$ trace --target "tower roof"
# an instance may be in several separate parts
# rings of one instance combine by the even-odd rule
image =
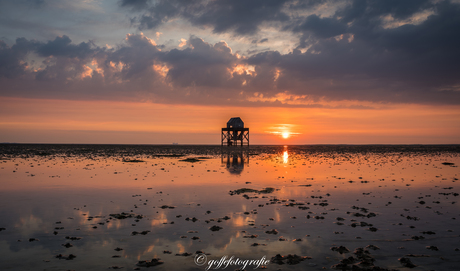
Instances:
[[[244,123],[241,119],[240,117],[234,117],[230,119],[227,123],[227,128],[244,128]]]

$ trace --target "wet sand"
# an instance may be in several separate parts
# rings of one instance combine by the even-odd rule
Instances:
[[[460,270],[460,237],[459,182],[460,146],[252,146],[244,151],[213,146],[119,146],[97,145],[0,145],[0,265],[2,270],[205,270],[206,264],[200,267],[195,263],[196,255],[205,254],[208,260],[219,260],[225,256],[253,260],[267,258],[271,262],[261,267],[270,270],[391,270]],[[229,266],[226,270],[236,270],[240,266]]]

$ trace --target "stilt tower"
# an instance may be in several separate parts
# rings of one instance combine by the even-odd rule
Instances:
[[[249,146],[249,128],[244,128],[244,123],[239,116],[231,119],[227,122],[227,128],[222,128],[221,137],[221,145],[232,146],[236,146],[240,145],[241,146],[245,145]]]

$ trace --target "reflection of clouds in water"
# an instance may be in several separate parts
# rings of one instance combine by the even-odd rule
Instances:
[[[168,219],[166,213],[162,211],[160,212],[159,210],[158,216],[154,218],[151,218],[151,222],[150,223],[152,227],[160,225],[163,225],[164,223],[168,223]]]
[[[107,225],[107,227],[108,231],[110,229],[116,229],[116,230],[120,229],[122,225],[122,221],[118,219],[112,219],[109,224],[108,222],[106,225]]]
[[[275,215],[274,220],[277,222],[281,222],[281,218],[280,213],[278,209],[275,209],[274,212],[274,217]]]
[[[248,207],[247,204],[242,204],[241,206],[241,210],[244,212],[248,211]]]
[[[241,227],[248,226],[250,222],[256,220],[256,216],[254,215],[234,214],[232,217],[232,222],[234,227]]]
[[[179,241],[176,245],[179,251],[177,253],[181,254],[182,253],[186,252],[185,246],[180,242]]]
[[[152,252],[155,246],[154,244],[151,245],[146,248],[148,249],[146,249],[144,254],[147,253]]]
[[[151,241],[142,246],[137,247],[141,249],[138,250],[137,259],[138,260],[139,260],[143,259],[145,255],[151,254],[152,256],[152,257],[156,257],[159,253],[159,251],[154,250],[159,246],[155,245],[158,244],[159,240],[158,238],[153,241]],[[126,251],[126,248],[125,250],[122,251]],[[153,251],[153,255],[152,254]]]
[[[23,238],[24,237],[29,237],[33,235],[38,232],[45,230],[47,232],[49,231],[46,226],[44,224],[42,219],[37,217],[32,214],[29,215],[24,217],[20,218],[18,222],[13,227],[18,228]]]

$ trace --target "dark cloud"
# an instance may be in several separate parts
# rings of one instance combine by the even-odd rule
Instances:
[[[263,43],[268,42],[268,38],[264,38],[260,40],[259,43]]]
[[[353,1],[348,5],[343,5],[329,18],[316,13],[307,16],[293,15],[288,10],[313,8],[320,4],[329,4],[337,1],[288,2],[284,1],[175,1],[148,2],[120,1],[121,5],[128,6],[145,5],[145,23],[140,19],[140,26],[147,28],[156,27],[173,18],[185,19],[197,25],[210,25],[215,32],[230,32],[248,36],[253,50],[260,43],[269,44],[274,40],[254,35],[265,22],[279,23],[279,30],[291,33],[299,38],[297,48],[288,53],[271,50],[251,51],[249,57],[238,56],[224,41],[213,44],[192,35],[183,48],[166,50],[143,34],[129,34],[123,43],[112,49],[97,46],[91,41],[74,44],[68,36],[61,36],[45,42],[19,38],[11,47],[0,41],[0,81],[3,95],[41,95],[38,93],[57,93],[66,97],[93,97],[123,99],[127,97],[167,102],[215,104],[248,104],[247,99],[262,94],[266,98],[274,98],[278,94],[293,95],[290,101],[349,100],[380,102],[439,104],[460,104],[460,67],[460,40],[457,33],[460,28],[460,5],[447,1]],[[415,16],[426,12],[432,15],[411,24]],[[40,65],[30,63],[30,54],[40,57]],[[294,16],[286,22],[286,15]]]
[[[242,0],[225,0],[217,1],[195,0],[160,0],[153,3],[144,9],[146,12],[134,20],[139,24],[139,29],[153,29],[168,21],[179,17],[187,20],[197,26],[208,26],[212,27],[215,33],[221,33],[231,31],[239,35],[243,35],[254,34],[258,32],[260,26],[265,22],[283,22],[289,20],[289,16],[282,10],[285,4],[291,1],[286,0],[254,0],[250,1]],[[122,1],[120,6],[133,6],[133,1]],[[145,1],[141,1],[144,6],[147,5]]]
[[[90,42],[83,42],[77,45],[71,44],[71,40],[68,36],[64,35],[61,37],[56,37],[53,41],[49,41],[45,44],[36,43],[36,52],[40,55],[45,57],[52,56],[64,56],[72,58],[76,57],[77,58],[86,58],[90,56],[94,53],[93,47],[95,47],[94,43]]]
[[[187,44],[191,46],[183,50],[174,49],[165,54],[162,58],[162,60],[172,66],[168,74],[169,79],[176,84],[183,87],[188,86],[196,86],[223,87],[226,81],[228,81],[230,75],[227,69],[232,67],[238,59],[231,53],[231,49],[223,42],[218,43],[213,46],[196,37],[191,37]]]
[[[418,12],[435,7],[435,1],[427,0],[407,0],[403,1],[393,0],[378,1],[370,0],[353,0],[351,5],[346,6],[344,9],[338,11],[336,15],[342,19],[340,20],[347,23],[350,22],[358,22],[362,24],[371,22],[383,15],[391,15],[397,19],[405,19]]]
[[[25,68],[27,67],[26,56],[32,52],[42,57],[52,57],[73,58],[81,60],[87,60],[92,57],[98,52],[102,50],[102,49],[96,46],[91,42],[83,42],[77,45],[71,44],[71,41],[69,37],[65,35],[61,37],[56,37],[53,41],[49,41],[46,43],[39,42],[34,40],[28,40],[24,38],[17,38],[15,44],[10,47],[4,42],[0,40],[0,67],[2,67],[2,72],[0,72],[0,76],[15,77],[25,72]]]
[[[347,26],[340,22],[336,19],[332,18],[321,18],[316,15],[311,15],[306,18],[304,22],[298,26],[297,25],[294,29],[295,32],[306,32],[306,31],[310,32],[317,37],[322,38],[328,38],[336,36],[347,32]]]
[[[202,0],[160,0],[156,1],[145,1],[144,8],[140,8],[141,11],[145,11],[140,15],[132,18],[131,22],[136,25],[140,30],[149,29],[154,29],[171,20],[180,17],[189,17],[193,14],[200,13],[203,7]],[[132,3],[128,6],[134,7]],[[137,4],[135,7],[140,7]]]
[[[22,61],[25,57],[28,51],[27,47],[24,49],[23,43],[23,39],[17,39],[16,44],[10,48],[6,43],[0,40],[0,78],[4,77],[9,78],[15,78],[23,74],[26,67],[28,64]]]
[[[140,10],[148,7],[149,2],[152,2],[149,0],[121,0],[119,3],[121,7],[126,7],[131,8],[135,10]]]
[[[219,33],[231,31],[241,35],[253,34],[257,33],[261,24],[265,22],[281,22],[289,20],[289,16],[282,11],[283,6],[288,1],[282,0],[255,0],[251,1],[241,0],[226,0],[222,1],[211,1],[204,6],[205,11],[197,14],[188,14],[190,21],[196,25],[209,25],[213,27],[215,32]]]
[[[268,38],[264,38],[259,40],[255,39],[250,42],[253,44],[259,44],[268,42],[269,39]]]
[[[33,8],[42,7],[46,4],[46,1],[44,0],[16,0],[14,4]],[[9,4],[13,1],[5,0],[0,0],[0,5],[7,4]]]
[[[311,15],[304,20],[295,20],[287,29],[300,33],[299,48],[309,48],[305,55],[299,52],[285,55],[275,61],[270,53],[255,55],[248,60],[252,62],[268,62],[282,69],[278,82],[278,89],[291,89],[294,93],[326,97],[330,99],[351,99],[375,101],[430,103],[458,103],[460,81],[457,77],[459,69],[457,64],[460,60],[459,46],[460,40],[455,32],[460,28],[460,5],[447,1],[367,1],[357,0],[336,12],[334,16],[322,19],[317,15]],[[389,27],[385,25],[384,17],[392,18],[396,24],[400,20],[407,20],[423,12],[433,12],[426,20],[417,24],[403,23]],[[307,87],[301,88],[302,84]]]
[[[126,38],[126,44],[111,52],[110,52],[104,56],[104,67],[109,68],[111,62],[116,64],[121,63],[122,67],[120,74],[121,78],[128,80],[134,78],[144,76],[151,76],[155,73],[150,73],[160,52],[155,43],[150,39],[141,34],[139,35],[129,34]]]

